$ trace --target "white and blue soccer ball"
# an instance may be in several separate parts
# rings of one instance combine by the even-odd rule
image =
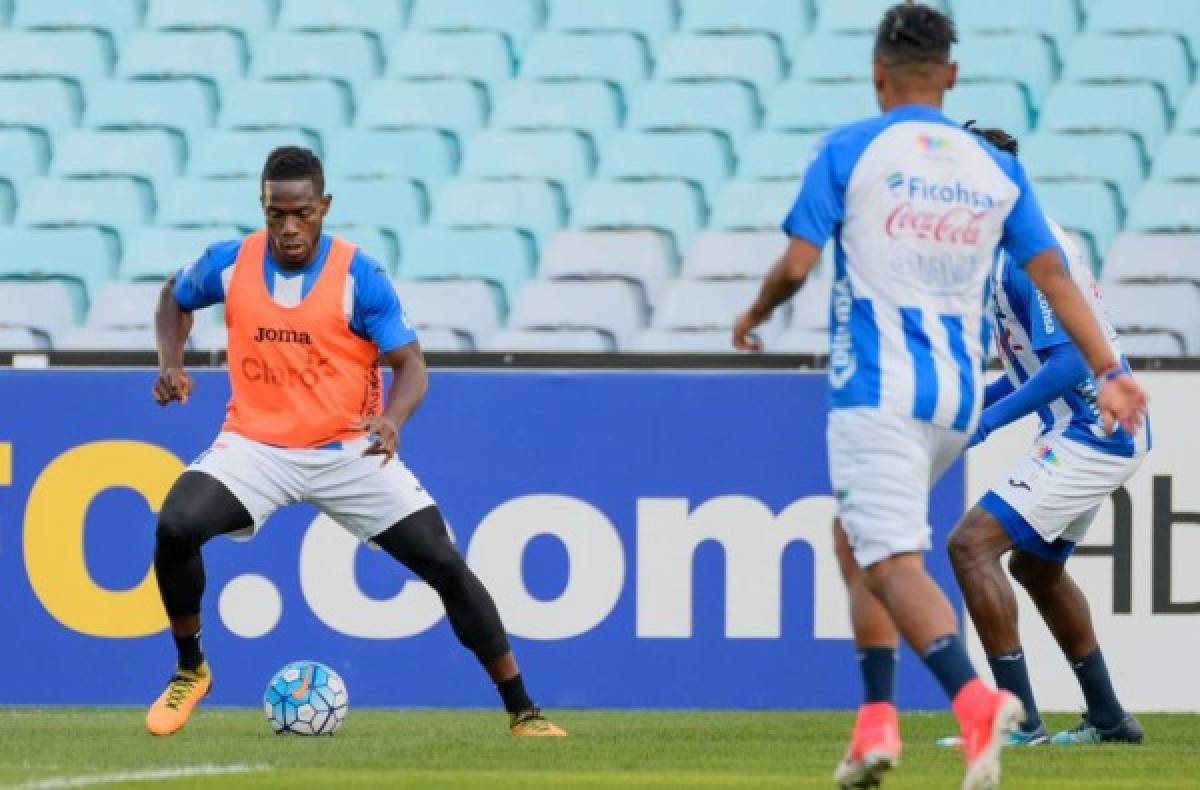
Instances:
[[[264,693],[263,706],[266,717],[277,734],[292,734],[308,736],[334,734],[341,726],[348,710],[348,694],[342,678],[333,670],[320,662],[302,660],[287,664],[272,677]]]

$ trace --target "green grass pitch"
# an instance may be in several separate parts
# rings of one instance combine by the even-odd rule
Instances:
[[[349,787],[478,788],[830,788],[830,771],[842,753],[852,715],[825,712],[557,711],[554,717],[572,732],[568,739],[520,740],[508,736],[503,715],[495,712],[352,709],[343,730],[332,738],[275,737],[258,710],[201,708],[183,733],[161,740],[143,733],[140,709],[40,709],[0,708],[0,788],[112,787],[331,788]],[[1200,788],[1200,715],[1144,715],[1149,742],[1141,747],[1040,747],[1005,751],[1004,788]],[[954,788],[960,780],[961,761],[957,753],[932,746],[935,737],[952,731],[947,714],[907,714],[901,720],[907,748],[902,765],[885,784],[897,788]],[[239,767],[247,772],[204,777],[191,774],[205,766],[215,770]],[[1051,727],[1066,727],[1075,717],[1048,716]]]

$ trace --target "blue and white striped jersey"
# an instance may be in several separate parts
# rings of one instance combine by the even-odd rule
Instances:
[[[1010,383],[1018,389],[1040,370],[1052,347],[1072,342],[1042,293],[1024,272],[1005,255],[998,255],[993,275],[991,312],[999,355]],[[1106,454],[1127,457],[1147,452],[1151,443],[1149,418],[1135,437],[1120,428],[1112,434],[1106,434],[1096,404],[1097,385],[1094,378],[1088,377],[1066,394],[1037,410],[1044,432],[1055,431]],[[1090,306],[1116,357],[1128,368],[1128,363],[1118,347],[1117,335],[1105,311],[1101,293],[1077,245],[1057,224],[1049,221],[1069,272]]]
[[[984,308],[997,246],[1004,248],[1020,265],[1056,244],[1022,168],[1014,157],[996,150],[931,107],[911,105],[832,131],[820,144],[808,168],[801,191],[783,226],[788,235],[822,246],[832,237],[835,251],[835,276],[831,304],[830,382],[832,408],[864,407],[881,409],[963,432],[973,430],[982,406],[983,371],[989,335]]]

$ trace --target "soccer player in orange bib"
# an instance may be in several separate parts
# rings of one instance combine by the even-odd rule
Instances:
[[[172,679],[147,714],[146,728],[156,736],[176,733],[211,687],[212,673],[200,646],[200,605],[205,583],[201,546],[216,535],[250,536],[280,507],[297,502],[311,502],[361,540],[375,544],[430,584],[441,598],[456,636],[477,658],[496,685],[516,736],[561,736],[567,733],[546,719],[527,694],[493,599],[456,550],[436,503],[396,455],[399,432],[426,394],[427,380],[422,352],[383,267],[345,240],[323,234],[321,226],[330,206],[321,161],[308,149],[287,146],[271,152],[263,170],[261,199],[267,227],[240,240],[215,244],[164,286],[155,319],[161,368],[152,392],[158,404],[187,403],[193,385],[181,361],[194,310],[224,302],[232,395],[219,437],[174,484],[159,513],[154,560],[158,582],[179,657]],[[380,358],[395,374],[385,404]]]

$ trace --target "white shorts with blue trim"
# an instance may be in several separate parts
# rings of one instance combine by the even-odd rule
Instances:
[[[1055,562],[1064,563],[1079,541],[1083,539],[1105,500],[1137,471],[1145,456],[1126,457],[1107,454],[1055,432],[1038,437],[1028,453],[980,500],[980,507],[995,516],[1012,539],[1014,547]]]
[[[280,508],[298,502],[309,502],[365,543],[408,516],[435,503],[410,470],[395,457],[384,464],[380,456],[362,456],[369,443],[366,437],[337,443],[324,448],[300,449],[276,447],[227,432],[219,434],[212,446],[198,457],[188,468],[211,475],[225,485],[242,504],[254,520],[253,526],[231,536],[245,540],[253,536],[270,515]]]
[[[827,440],[831,482],[838,500],[838,517],[853,549],[857,562],[864,568],[897,554],[926,551],[930,548],[932,531],[928,523],[928,501],[931,487],[961,453],[969,438],[966,434],[909,417],[869,408],[843,408],[830,411],[827,433]]]

